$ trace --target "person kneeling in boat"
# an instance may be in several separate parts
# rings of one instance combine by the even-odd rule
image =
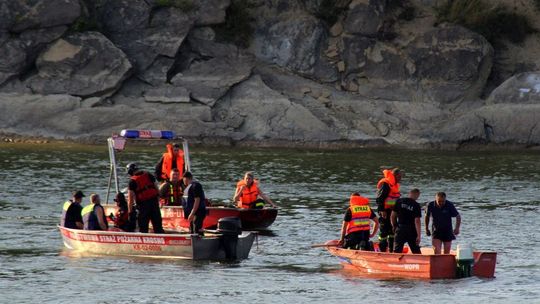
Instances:
[[[450,252],[452,242],[459,233],[461,222],[461,217],[459,213],[452,202],[446,200],[446,195],[443,191],[436,194],[435,200],[429,203],[426,208],[425,221],[425,227],[427,236],[432,236],[432,243],[435,254],[441,254],[441,247],[444,246],[444,254],[449,254]],[[433,232],[432,234],[429,228],[430,217],[433,217]],[[455,229],[452,229],[452,217],[456,217],[456,225]]]
[[[108,224],[105,216],[104,207],[100,204],[101,202],[100,198],[98,194],[92,194],[90,197],[90,204],[84,207],[81,213],[83,220],[84,230],[104,230],[104,231],[108,230]]]
[[[136,215],[134,213],[130,215],[128,211],[128,206],[127,201],[123,193],[119,192],[114,199],[116,203],[117,209],[114,216],[111,212],[110,217],[114,223],[114,227],[127,232],[133,232],[135,228]]]
[[[238,182],[233,200],[235,203],[236,201],[239,208],[250,209],[260,209],[264,208],[265,202],[269,204],[275,208],[277,207],[270,198],[265,195],[258,187],[258,182],[254,178],[254,174],[251,172],[245,172],[244,179]]]
[[[369,206],[369,199],[361,196],[359,193],[353,193],[350,198],[350,205],[347,209],[344,218],[341,231],[341,237],[339,243],[343,248],[359,250],[357,249],[373,251],[373,249],[371,245],[370,238],[374,236],[377,232],[379,227],[379,223],[375,214]],[[370,221],[374,223],[373,231],[370,233],[371,226]]]
[[[170,180],[166,181],[159,187],[160,201],[160,206],[182,206],[182,199],[183,195],[182,182],[180,179],[180,171],[175,168],[170,171]]]
[[[391,222],[395,236],[394,245],[394,253],[402,253],[404,245],[407,242],[412,253],[417,254],[421,253],[419,245],[421,240],[421,225],[420,221],[421,217],[421,208],[417,201],[420,195],[420,190],[415,188],[410,191],[408,198],[398,198],[391,214]]]
[[[187,198],[185,202],[183,207],[184,211],[184,218],[187,219],[190,224],[190,234],[198,234],[202,235],[202,230],[204,218],[206,217],[206,209],[205,200],[206,202],[204,191],[202,185],[198,182],[193,180],[193,176],[191,172],[188,171],[184,173],[183,178],[184,190],[187,194]]]

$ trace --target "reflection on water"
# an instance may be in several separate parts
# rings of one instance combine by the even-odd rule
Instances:
[[[248,260],[236,264],[122,257],[84,256],[64,249],[56,224],[59,220],[62,204],[74,189],[81,189],[88,195],[94,191],[105,198],[109,170],[106,146],[30,146],[0,145],[0,266],[0,293],[15,303],[35,302],[56,303],[70,302],[95,303],[95,299],[81,299],[79,288],[59,288],[75,282],[101,290],[100,301],[104,303],[205,303],[228,302],[242,303],[297,302],[331,303],[350,300],[381,301],[381,293],[391,302],[400,299],[406,302],[429,301],[474,303],[488,300],[493,303],[514,301],[533,302],[539,298],[538,289],[540,257],[539,246],[537,218],[540,214],[540,170],[536,169],[540,160],[539,152],[438,152],[383,150],[319,151],[263,149],[193,149],[191,157],[195,177],[201,181],[209,198],[214,202],[230,203],[236,183],[245,171],[252,170],[260,180],[261,187],[280,207],[278,218],[269,230],[261,231]],[[337,238],[349,194],[356,191],[373,199],[382,167],[400,166],[405,173],[402,185],[402,193],[415,186],[422,190],[421,204],[431,200],[437,191],[445,191],[461,213],[463,220],[462,230],[457,242],[472,243],[475,248],[498,251],[497,278],[491,281],[474,278],[446,281],[382,280],[367,279],[343,271],[338,260],[328,254],[324,248],[309,248],[314,244]],[[158,148],[133,148],[118,154],[120,165],[135,161],[142,167],[151,171],[164,149]],[[127,183],[127,175],[119,171],[123,188]],[[430,241],[424,234],[421,245],[428,246]]]

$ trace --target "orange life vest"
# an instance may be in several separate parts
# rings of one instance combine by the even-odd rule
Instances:
[[[149,172],[144,172],[141,174],[132,176],[131,179],[137,183],[137,187],[135,191],[137,203],[143,202],[158,196],[158,190],[156,189],[155,184],[151,181]]]
[[[243,180],[241,180],[237,183],[236,192],[241,188],[239,187],[245,186],[240,196],[241,208],[250,208],[252,203],[256,201],[260,192],[258,186],[258,182],[256,179],[251,186],[252,187],[247,187],[247,183]]]
[[[390,192],[384,202],[384,209],[393,209],[395,205],[397,199],[401,197],[400,188],[400,184],[396,182],[395,177],[391,170],[384,170],[383,172],[384,178],[380,179],[377,185],[377,189],[380,189],[384,183],[388,184],[390,188]]]
[[[351,196],[350,201],[350,205],[349,209],[351,213],[351,220],[348,224],[346,233],[347,235],[354,232],[361,231],[370,231],[370,225],[371,209],[369,206],[369,199],[361,196]]]
[[[169,180],[169,176],[171,171],[173,167],[173,158],[177,159],[176,160],[176,167],[179,171],[181,178],[184,173],[184,153],[181,149],[174,156],[173,148],[173,144],[167,144],[167,152],[163,154],[163,159],[161,171],[161,178],[164,180]]]

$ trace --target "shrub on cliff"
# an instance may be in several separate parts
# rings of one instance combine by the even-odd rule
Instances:
[[[436,8],[437,18],[437,23],[448,22],[462,25],[482,35],[489,41],[493,43],[502,38],[507,39],[514,43],[518,43],[523,42],[527,35],[537,31],[531,26],[529,21],[526,16],[513,12],[508,11],[508,8],[479,0],[450,0],[446,3]]]
[[[241,47],[246,48],[249,46],[253,35],[253,28],[250,22],[251,16],[249,10],[250,6],[248,0],[233,0],[226,11],[226,19],[224,24],[217,25],[213,27],[216,33],[218,40],[220,40],[233,43]]]

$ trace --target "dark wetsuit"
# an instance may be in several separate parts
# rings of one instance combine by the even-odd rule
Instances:
[[[384,209],[384,202],[390,193],[390,187],[387,183],[383,183],[380,189],[378,190],[376,199],[377,207],[377,212],[386,211],[387,216],[384,219],[381,215],[379,218],[379,242],[380,240],[379,247],[382,252],[385,252],[388,247],[390,252],[393,252],[394,244],[394,235],[391,223],[391,213],[392,209]]]
[[[364,250],[368,250],[372,251],[373,249],[369,240],[370,230],[365,230],[363,231],[358,231],[350,233],[346,235],[344,241],[343,248],[353,249],[357,250],[359,249]],[[352,219],[352,213],[350,208],[347,208],[343,221],[346,222],[350,222]],[[371,212],[370,219],[376,218],[375,214],[372,209]]]
[[[452,223],[452,217],[456,217],[460,214],[455,207],[454,204],[446,200],[442,208],[437,207],[435,201],[429,202],[426,208],[426,216],[430,216],[433,218],[432,227],[432,238],[440,240],[444,242],[448,242],[454,240],[455,236],[453,232]]]
[[[417,234],[415,224],[415,218],[421,218],[421,207],[416,201],[410,198],[401,198],[397,200],[394,210],[397,214],[397,225],[395,234],[394,253],[401,253],[403,250],[404,243],[408,243],[409,247],[413,253],[420,253],[420,249],[416,242]]]

